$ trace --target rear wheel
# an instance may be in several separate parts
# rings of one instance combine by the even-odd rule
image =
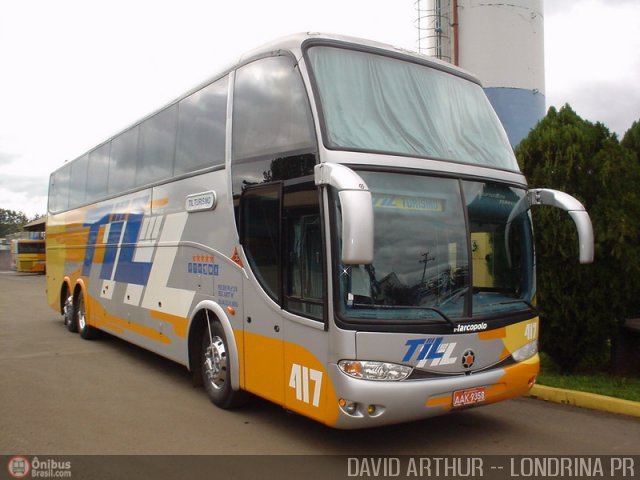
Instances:
[[[71,330],[69,326],[71,322],[72,322],[74,318],[73,301],[73,297],[68,295],[63,306],[63,310],[64,326]]]
[[[93,327],[88,324],[86,318],[86,312],[83,294],[82,292],[79,292],[76,300],[75,313],[75,318],[78,330],[82,338],[89,340],[97,338],[99,331]]]
[[[78,324],[77,319],[76,308],[73,301],[73,297],[69,296],[65,302],[64,309],[64,322],[67,328],[70,332],[77,333],[78,331]]]
[[[231,383],[231,369],[228,345],[224,331],[219,322],[210,322],[210,330],[206,328],[203,333],[201,353],[201,368],[203,385],[212,403],[221,408],[228,409],[239,407],[246,402],[246,393],[241,390],[233,390]]]

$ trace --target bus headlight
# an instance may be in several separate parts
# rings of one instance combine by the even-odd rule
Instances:
[[[407,366],[384,362],[370,361],[340,360],[338,363],[339,368],[346,374],[352,377],[366,380],[385,381],[398,381],[403,380],[411,374],[412,368]]]
[[[517,362],[520,362],[529,358],[536,354],[538,351],[538,345],[536,340],[532,342],[528,343],[522,347],[511,353],[513,359]]]

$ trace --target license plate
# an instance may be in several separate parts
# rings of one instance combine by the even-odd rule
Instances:
[[[453,407],[459,407],[479,403],[485,401],[485,387],[477,387],[475,388],[457,391],[453,392]]]

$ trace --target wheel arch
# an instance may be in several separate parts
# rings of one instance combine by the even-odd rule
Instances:
[[[224,331],[227,342],[231,371],[231,385],[234,390],[239,390],[241,385],[240,378],[240,360],[234,332],[229,319],[220,305],[210,300],[204,300],[196,306],[190,322],[188,334],[188,359],[189,363],[188,367],[190,371],[194,372],[194,382],[200,385],[199,362],[201,346],[201,337],[206,332],[207,312],[211,321],[218,321],[221,325]]]

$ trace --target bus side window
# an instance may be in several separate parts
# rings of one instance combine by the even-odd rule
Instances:
[[[111,194],[121,193],[133,188],[135,184],[136,169],[138,161],[139,125],[123,132],[113,139],[111,143],[110,162],[108,172],[108,193]]]
[[[86,197],[87,202],[94,202],[99,200],[107,195],[111,143],[107,142],[89,153],[89,162],[87,179],[86,184]]]
[[[243,246],[252,270],[258,281],[271,298],[280,303],[281,280],[280,255],[281,240],[280,242],[281,183],[272,183],[249,188],[244,191],[240,201],[240,240]]]
[[[319,320],[323,320],[323,299],[324,295],[323,274],[324,257],[323,256],[321,220],[318,193],[316,188],[312,185],[309,189],[292,191],[285,190],[284,203],[285,232],[284,236],[287,242],[284,251],[288,257],[285,261],[283,267],[285,271],[286,284],[285,289],[285,308],[289,311]]]
[[[303,186],[299,184],[288,187],[280,181],[246,188],[240,198],[240,239],[248,259],[250,267],[259,283],[271,298],[288,311],[317,320],[323,321],[324,278],[323,274],[324,258],[319,198],[317,189],[313,183]]]
[[[67,164],[58,170],[52,178],[52,182],[50,196],[50,202],[49,207],[50,211],[60,211],[68,209],[69,205],[71,169],[71,164]]]
[[[174,169],[174,175],[191,172],[212,166],[224,165],[225,159],[225,143],[227,104],[228,75],[188,96],[179,103],[178,132],[176,154]]]
[[[75,161],[70,164],[71,172],[70,178],[69,199],[69,207],[72,208],[79,206],[85,203],[86,195],[85,186],[87,181],[88,161],[88,156],[84,154],[84,156]]]
[[[316,149],[315,136],[308,97],[300,74],[293,58],[285,55],[261,59],[243,66],[236,71],[233,100],[232,158],[232,183],[233,195],[237,198],[246,186],[291,179],[311,175],[316,162]]]
[[[140,126],[139,154],[135,180],[136,186],[146,185],[166,178],[170,178],[173,172],[173,164],[177,131],[178,109],[176,105],[172,105],[144,121]]]

